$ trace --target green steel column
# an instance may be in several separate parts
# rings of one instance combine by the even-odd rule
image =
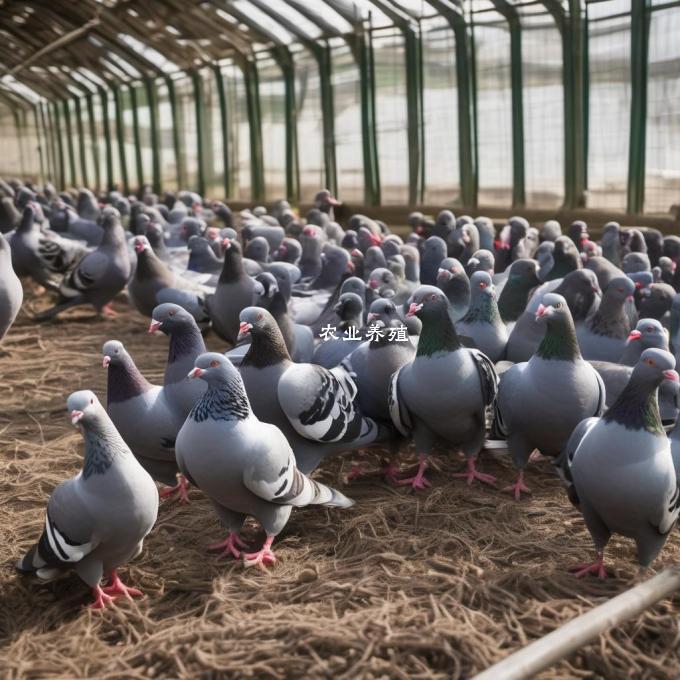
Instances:
[[[40,173],[41,181],[44,183],[47,177],[45,170],[45,163],[43,154],[44,150],[43,142],[45,141],[45,137],[41,132],[41,128],[38,113],[38,105],[34,104],[32,108],[33,112],[35,128],[36,128],[36,135],[38,142],[38,147],[37,147],[39,159]]]
[[[422,56],[420,39],[417,33],[410,28],[403,30],[405,44],[406,66],[407,119],[409,150],[409,204],[413,205],[422,201],[423,151],[423,146],[422,130],[423,126],[422,115],[422,89],[423,85],[422,66]]]
[[[473,168],[473,194],[474,202],[473,207],[478,207],[479,185],[479,129],[478,106],[477,73],[476,50],[474,39],[474,15],[471,14],[470,33],[470,82],[471,104],[472,130],[473,135],[471,148]]]
[[[113,155],[110,130],[109,126],[110,124],[108,112],[108,96],[105,88],[98,88],[102,106],[102,127],[105,141],[106,159],[106,190],[110,191],[114,188],[113,173]]]
[[[631,114],[629,152],[627,211],[633,215],[643,212],[645,185],[645,159],[648,67],[648,48],[650,23],[649,0],[639,0],[631,3]]]
[[[332,76],[332,62],[330,46],[325,41],[323,44],[315,43],[313,50],[319,69],[320,79],[320,91],[322,115],[324,153],[325,185],[333,194],[337,194],[337,167],[335,151],[335,129]]]
[[[264,176],[263,161],[261,115],[259,100],[259,89],[258,74],[256,64],[250,60],[243,60],[239,62],[243,71],[246,96],[246,101],[250,132],[251,160],[251,184],[252,200],[262,200],[264,196]]]
[[[66,187],[65,167],[64,150],[61,130],[61,126],[58,102],[52,102],[52,109],[54,120],[53,128],[56,132],[56,136],[58,151],[59,179],[59,189],[62,190]]]
[[[289,51],[286,47],[277,47],[272,50],[272,55],[281,69],[283,75],[285,104],[284,112],[285,122],[286,199],[295,204],[299,199],[299,178],[297,136],[297,126],[295,96],[295,73],[294,64]]]
[[[155,83],[152,78],[146,78],[144,82],[149,109],[150,129],[152,156],[152,181],[153,191],[158,194],[161,190],[160,150],[159,133],[159,119],[157,93]]]
[[[125,145],[125,140],[123,118],[123,107],[121,91],[119,86],[113,86],[112,91],[114,96],[115,110],[115,116],[116,132],[118,144],[119,162],[120,162],[123,188],[124,194],[129,194],[130,190],[129,177],[127,167]]]
[[[23,180],[26,175],[25,168],[25,161],[26,155],[23,148],[23,128],[18,109],[13,107],[11,111],[13,117],[16,134],[19,145],[19,170]]]
[[[185,186],[185,179],[184,166],[180,141],[180,128],[176,92],[173,80],[168,76],[163,76],[168,89],[168,94],[171,111],[172,123],[172,133],[173,145],[176,163],[177,173],[177,181],[180,188]]]
[[[141,190],[145,183],[144,171],[142,159],[141,140],[139,121],[137,90],[135,86],[129,85],[129,90],[133,121],[133,135],[135,151],[135,163],[137,175],[139,196],[141,196]]]
[[[82,117],[82,111],[80,97],[74,98],[76,117],[76,124],[78,133],[79,149],[79,158],[81,169],[83,186],[88,187],[90,186],[87,168],[86,160],[85,139],[83,122]]]
[[[77,183],[76,176],[76,169],[75,156],[73,144],[73,129],[72,129],[70,112],[68,104],[68,100],[61,100],[66,128],[66,137],[70,174],[69,180],[72,187],[76,187]]]
[[[198,158],[198,192],[201,196],[205,196],[206,190],[206,165],[205,132],[204,126],[205,120],[205,114],[204,93],[202,79],[200,75],[197,71],[191,71],[190,76],[193,84],[196,122],[196,138]]]
[[[225,90],[223,76],[219,65],[215,64],[212,67],[217,87],[217,92],[220,114],[220,126],[222,138],[222,148],[223,180],[224,198],[229,200],[233,195],[233,181],[230,166],[230,150],[228,110]]]
[[[55,181],[56,172],[53,164],[52,149],[53,140],[52,137],[51,132],[48,127],[42,102],[36,105],[39,113],[39,117],[45,143],[45,156],[47,173],[46,174],[46,178],[51,182]]]
[[[95,187],[97,191],[101,190],[102,183],[101,178],[101,174],[99,150],[98,138],[94,113],[94,95],[90,93],[86,96],[86,100],[88,115],[88,122],[90,135],[93,160],[94,174]]]

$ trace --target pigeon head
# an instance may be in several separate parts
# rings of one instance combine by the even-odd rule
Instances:
[[[386,326],[389,326],[391,321],[398,319],[398,315],[396,307],[392,301],[384,298],[380,298],[371,304],[369,313],[367,317],[367,322],[372,322],[380,319]]]
[[[668,350],[668,338],[666,330],[658,320],[651,318],[644,318],[639,321],[635,329],[630,332],[627,343],[637,343],[641,344],[643,348],[655,348]]]
[[[340,297],[337,303],[334,307],[334,310],[339,317],[343,320],[353,318],[363,314],[363,302],[360,296],[351,292],[347,292],[340,295]]]
[[[364,298],[366,291],[366,285],[364,281],[358,277],[354,276],[353,277],[349,277],[343,281],[340,291],[341,294],[346,293],[354,293],[360,297]]]
[[[646,253],[638,252],[632,252],[625,255],[622,265],[623,271],[627,274],[648,271],[652,270],[649,257]]]
[[[204,225],[201,220],[194,218],[186,218],[181,224],[179,233],[181,240],[187,241],[192,235],[202,235],[204,230]]]
[[[628,298],[632,298],[635,291],[635,285],[631,279],[627,277],[615,277],[610,282],[606,289],[605,293],[606,297],[614,301],[622,303]]]
[[[369,276],[368,285],[371,289],[377,291],[380,296],[387,297],[391,297],[396,293],[397,283],[394,273],[388,269],[383,267],[380,267],[373,270]]]
[[[128,355],[123,344],[119,341],[115,340],[110,340],[105,342],[102,348],[103,359],[102,364],[104,368],[124,362]]]
[[[463,265],[456,258],[445,258],[441,263],[437,273],[437,284],[441,285],[455,278],[467,278]]]
[[[475,271],[470,279],[470,283],[473,294],[480,294],[493,296],[495,293],[495,287],[493,283],[492,278],[488,272],[484,271]]]
[[[669,380],[676,383],[680,382],[680,378],[675,370],[675,358],[670,352],[656,348],[649,348],[642,353],[638,362],[635,366],[630,380],[653,387],[657,387],[665,380]]]
[[[242,310],[239,316],[240,324],[237,342],[241,342],[250,335],[254,337],[260,334],[267,333],[272,326],[277,324],[269,312],[263,308],[252,306]]]
[[[269,244],[265,237],[257,236],[248,242],[245,251],[245,256],[251,259],[261,262],[267,262],[269,255]]]
[[[185,330],[189,327],[195,327],[196,323],[192,315],[179,305],[172,303],[163,303],[153,309],[151,322],[149,326],[149,334],[159,330],[167,335],[171,335],[175,332]]]
[[[543,296],[542,301],[536,312],[535,318],[537,322],[544,323],[566,318],[567,316],[571,316],[568,306],[564,297],[555,293],[548,293]]]
[[[207,252],[210,248],[210,244],[206,238],[196,235],[192,235],[189,239],[187,243],[187,247],[190,252],[196,254],[203,253]]]
[[[341,202],[334,197],[328,189],[324,189],[316,193],[314,199],[314,203],[317,208],[323,211],[328,211],[332,207],[341,205]]]
[[[271,299],[279,290],[277,279],[271,272],[263,272],[256,277],[256,281],[260,283],[262,287],[261,294],[261,298]]]
[[[240,381],[240,376],[238,371],[227,357],[223,354],[211,352],[207,352],[197,357],[193,368],[188,374],[188,378],[192,379],[199,378],[205,381],[209,384],[218,384],[223,382]]]
[[[456,219],[452,211],[448,210],[443,210],[439,212],[436,218],[435,223],[438,227],[443,227],[447,229],[453,229],[456,223]]]
[[[444,313],[448,313],[449,302],[445,294],[439,289],[433,286],[425,285],[419,287],[413,294],[410,301],[409,309],[406,315],[408,317],[416,316],[422,320],[432,317],[436,317],[440,316]]]
[[[489,250],[481,249],[475,252],[472,257],[468,259],[467,266],[467,273],[471,276],[476,271],[486,271],[492,274],[494,269],[495,261],[494,255]]]
[[[148,240],[146,236],[141,235],[135,237],[133,241],[135,252],[139,255],[144,252],[151,250],[151,245]]]
[[[72,424],[75,426],[87,427],[97,422],[105,412],[96,395],[91,390],[82,390],[73,393],[68,397],[67,404],[67,409]]]

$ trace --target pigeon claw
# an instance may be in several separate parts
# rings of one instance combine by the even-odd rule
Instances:
[[[130,599],[143,596],[143,592],[141,590],[127,586],[121,581],[115,569],[110,574],[110,584],[102,589],[105,596],[113,600],[118,597],[124,596]]]
[[[347,481],[350,482],[363,477],[366,473],[361,464],[357,463],[352,465],[351,469],[347,476]]]
[[[271,548],[274,536],[268,536],[263,546],[259,551],[252,553],[243,553],[244,562],[244,566],[248,567],[257,566],[263,569],[276,563],[276,558]]]
[[[391,484],[396,486],[399,485],[399,480],[398,476],[399,468],[397,464],[393,462],[390,462],[382,469],[382,473],[386,481]]]
[[[596,561],[592,563],[587,563],[579,564],[569,568],[569,571],[573,573],[576,578],[582,578],[590,574],[594,575],[598,578],[603,580],[608,578],[608,575],[604,566],[604,560],[603,555],[599,555]]]
[[[177,494],[180,503],[189,505],[190,501],[188,494],[188,490],[189,484],[187,479],[182,475],[178,475],[178,483],[174,486],[163,490],[158,494],[162,498],[170,497]]]
[[[420,490],[424,490],[430,487],[431,484],[424,475],[427,467],[427,457],[422,454],[419,457],[419,465],[418,470],[415,476],[408,478],[397,480],[397,485],[402,486],[406,486],[410,485],[413,491]]]
[[[226,539],[222,541],[207,545],[207,551],[221,551],[221,553],[218,557],[218,559],[226,558],[231,555],[236,559],[240,559],[242,552],[238,549],[247,547],[237,532],[230,532]]]
[[[523,472],[520,472],[519,476],[514,484],[507,486],[502,489],[503,492],[509,492],[514,495],[514,499],[517,501],[521,500],[521,493],[531,494],[532,493],[529,487],[524,484],[524,477]]]
[[[475,459],[468,459],[467,464],[467,472],[453,474],[453,478],[462,478],[466,479],[467,485],[471,487],[475,479],[491,486],[495,486],[497,481],[495,476],[477,471]]]
[[[112,308],[111,303],[107,303],[102,309],[102,315],[106,317],[113,318],[119,317],[119,313],[117,312]]]
[[[112,604],[115,598],[107,594],[106,594],[99,584],[92,589],[95,598],[93,602],[88,606],[89,609],[96,610],[102,610],[106,608],[106,606]]]

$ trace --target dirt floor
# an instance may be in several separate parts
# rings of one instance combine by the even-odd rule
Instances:
[[[145,598],[98,613],[83,609],[91,594],[75,575],[46,586],[15,574],[13,563],[41,533],[46,501],[55,484],[80,469],[82,440],[66,418],[65,399],[74,389],[93,388],[104,401],[106,372],[101,366],[100,348],[106,339],[122,340],[147,378],[160,381],[167,347],[166,338],[146,334],[147,320],[118,303],[115,308],[126,312],[117,320],[97,319],[87,310],[72,312],[56,323],[37,327],[24,312],[5,340],[0,363],[0,544],[5,549],[0,574],[0,678],[150,678],[154,677],[363,678],[429,678],[468,677],[631,585],[637,574],[632,543],[614,540],[606,558],[616,576],[604,582],[574,579],[565,569],[591,555],[591,542],[580,516],[572,509],[546,461],[531,465],[527,478],[534,496],[517,504],[499,491],[451,480],[450,473],[462,467],[461,459],[438,455],[432,490],[416,495],[385,485],[378,475],[378,455],[366,457],[375,474],[347,486],[348,461],[334,461],[317,474],[358,501],[351,510],[297,509],[275,546],[279,562],[266,573],[206,554],[205,545],[224,536],[214,514],[201,492],[192,489],[190,506],[163,500],[158,521],[141,556],[122,572],[123,579],[145,590]],[[545,678],[680,678],[680,596],[603,637],[540,677]],[[485,454],[481,469],[498,476],[501,486],[514,480],[514,471],[506,456]],[[655,568],[680,557],[680,539],[675,531]],[[253,547],[263,539],[254,524],[245,531]],[[210,348],[221,348],[219,339],[209,337]],[[25,311],[45,304],[30,299]]]

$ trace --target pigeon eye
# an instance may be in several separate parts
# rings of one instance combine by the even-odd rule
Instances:
[[[91,397],[90,402],[90,404],[93,405],[94,401]]]
[[[486,288],[487,284],[485,282],[481,282],[479,285],[479,287],[483,289]]]
[[[116,354],[120,353],[119,352],[119,350],[117,349],[113,352]]]
[[[655,363],[652,359],[648,359],[644,362],[651,366],[654,366],[655,364]]]
[[[215,360],[212,360],[209,364],[210,367],[215,368],[219,366],[219,361]]]
[[[429,297],[430,300],[436,300],[437,296],[437,295],[433,293]]]
[[[648,333],[652,333],[653,331],[653,327],[647,327],[646,330]]]
[[[556,303],[552,306],[556,309],[560,309],[562,307],[562,303],[560,302]]]
[[[257,317],[255,318],[259,321],[260,320],[262,320],[263,316],[263,314],[262,313],[258,313]]]
[[[176,311],[174,310],[170,311],[169,314],[170,316],[174,316],[176,313]]]
[[[621,292],[623,292],[623,288],[622,287],[618,287],[618,291]]]

